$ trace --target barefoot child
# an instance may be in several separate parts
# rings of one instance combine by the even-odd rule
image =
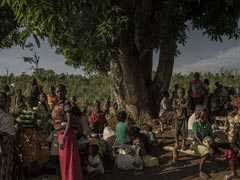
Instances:
[[[180,135],[182,137],[182,141],[181,148],[184,149],[185,149],[185,140],[187,136],[187,101],[185,97],[185,92],[183,88],[179,88],[178,91],[177,98],[173,100],[173,106],[175,113],[175,127],[176,131],[175,132],[176,148],[179,148],[179,139]]]

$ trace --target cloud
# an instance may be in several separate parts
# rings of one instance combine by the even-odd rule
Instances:
[[[211,72],[215,73],[220,71],[219,70],[223,68],[226,70],[236,70],[240,69],[240,46],[239,46],[228,49],[229,50],[220,51],[214,56],[210,58],[206,58],[201,60],[195,61],[197,62],[187,64],[183,64],[180,66],[175,66],[174,72],[188,73],[197,71],[198,72]]]

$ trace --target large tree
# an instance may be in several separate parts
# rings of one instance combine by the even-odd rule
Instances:
[[[32,34],[36,37],[44,38],[47,37],[50,43],[56,47],[58,53],[62,53],[67,60],[66,63],[76,67],[83,66],[88,71],[100,71],[107,72],[111,70],[114,84],[114,89],[116,96],[123,106],[136,118],[142,118],[146,115],[156,115],[159,107],[160,94],[160,90],[168,88],[173,68],[174,58],[177,53],[177,44],[185,44],[186,36],[186,31],[190,28],[201,30],[213,40],[222,40],[222,37],[235,38],[239,38],[239,30],[238,23],[240,8],[240,4],[239,0],[217,0],[213,1],[205,0],[96,0],[40,0],[36,1],[32,0],[2,0],[2,4],[9,5],[15,14],[16,19],[21,28],[21,32],[27,34]],[[160,49],[159,63],[154,76],[152,76],[153,57],[152,57],[154,49]]]

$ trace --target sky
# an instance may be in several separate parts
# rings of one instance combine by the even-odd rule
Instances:
[[[210,41],[207,37],[203,36],[201,32],[197,31],[192,31],[188,33],[188,37],[187,42],[185,46],[180,46],[179,49],[181,53],[175,60],[174,71],[176,73],[180,72],[184,74],[197,71],[200,72],[211,72],[216,73],[222,68],[229,70],[236,70],[240,69],[240,40],[225,40],[222,42],[218,42]],[[0,74],[5,74],[7,69],[11,73],[17,74],[21,74],[22,72],[29,73],[31,72],[30,68],[31,66],[23,61],[22,57],[31,54],[29,51],[21,49],[20,47],[12,47],[14,48],[0,50]],[[43,41],[40,49],[36,50],[40,56],[40,62],[39,64],[40,68],[51,69],[58,73],[79,74],[82,72],[78,69],[75,69],[71,67],[64,64],[64,57],[55,53],[55,49],[50,47],[47,42],[48,41]],[[154,54],[155,67],[158,61],[157,54]]]

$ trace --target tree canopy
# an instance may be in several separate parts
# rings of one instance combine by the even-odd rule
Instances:
[[[17,28],[22,40],[32,34],[38,42],[38,37],[43,38],[48,38],[50,44],[57,47],[57,52],[63,54],[67,60],[66,63],[77,67],[80,65],[84,66],[86,70],[94,71],[98,70],[103,71],[108,71],[110,67],[110,62],[112,58],[112,50],[118,46],[121,40],[119,38],[122,32],[127,30],[130,32],[137,49],[142,56],[148,51],[158,47],[166,41],[170,39],[176,40],[177,44],[184,44],[186,40],[186,31],[190,29],[195,29],[202,30],[205,35],[214,40],[222,40],[223,35],[229,38],[238,38],[240,33],[238,24],[240,9],[240,0],[217,0],[213,1],[205,0],[142,0],[106,0],[102,1],[98,0],[61,0],[57,1],[51,0],[40,0],[36,1],[30,0],[2,0],[2,5],[10,7],[0,13],[1,18],[0,23],[7,23],[6,19],[10,18],[12,21],[13,11],[18,25],[17,27],[15,22],[9,26],[0,26],[5,30],[1,34],[1,38],[6,35],[5,31],[9,32]],[[7,16],[1,15],[7,12]]]
[[[18,26],[11,34],[16,34],[20,40],[13,40],[17,44],[24,44],[24,40],[29,36],[33,36],[39,46],[39,38],[43,39],[47,38],[50,44],[56,47],[57,53],[63,54],[67,64],[77,67],[82,66],[85,71],[92,72],[107,72],[111,69],[113,81],[113,87],[117,101],[125,107],[128,112],[133,115],[134,119],[148,119],[149,115],[154,116],[158,114],[162,89],[167,90],[169,86],[172,74],[174,59],[179,44],[185,44],[187,40],[186,32],[190,29],[195,29],[200,30],[212,40],[221,41],[223,37],[234,38],[239,38],[240,34],[238,23],[240,14],[240,0],[234,0],[127,0],[36,0],[2,0],[2,5],[8,6],[13,13]],[[153,61],[152,55],[154,49],[160,49],[159,62],[154,78],[152,77]],[[11,40],[11,36],[7,35],[7,39]]]
[[[17,28],[17,22],[15,20],[13,11],[8,7],[5,6],[1,7],[0,8],[0,46],[8,47],[12,46],[12,38],[11,41],[6,41],[7,37],[8,36],[9,36],[11,32],[15,31]],[[4,42],[4,46],[3,44]]]

